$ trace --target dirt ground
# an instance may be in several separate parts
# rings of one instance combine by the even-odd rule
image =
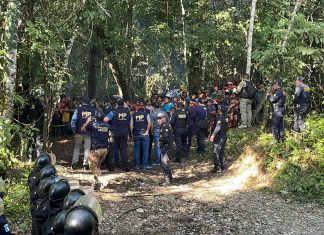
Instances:
[[[93,193],[101,202],[103,213],[103,220],[100,226],[100,234],[232,234],[303,234],[320,235],[324,234],[324,207],[312,202],[300,202],[284,198],[283,196],[258,190],[250,183],[246,185],[252,177],[258,177],[258,171],[252,156],[246,156],[235,164],[228,161],[229,170],[222,174],[211,174],[212,164],[205,159],[193,159],[185,161],[181,165],[177,163],[171,163],[172,171],[175,179],[173,184],[169,186],[158,186],[159,182],[163,179],[162,170],[158,167],[148,171],[133,171],[126,173],[118,170],[112,173],[104,170],[105,178],[109,181],[109,185],[102,191]],[[54,152],[58,159],[58,163],[69,167],[73,149],[73,138],[54,140]],[[91,172],[80,170],[73,171],[69,169],[66,176],[80,180],[82,185],[91,185],[93,178]],[[128,156],[132,156],[131,150]],[[132,147],[130,142],[130,151]]]

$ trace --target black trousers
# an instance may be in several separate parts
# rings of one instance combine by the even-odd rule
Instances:
[[[187,131],[179,132],[176,131],[175,135],[176,151],[176,159],[177,161],[181,161],[182,154],[184,154],[184,157],[187,158],[188,158],[188,154],[189,150],[188,145],[187,139],[188,141],[188,133]]]
[[[198,126],[197,129],[197,142],[198,146],[197,151],[198,154],[205,154],[205,140],[207,136],[207,130],[205,129],[203,129]]]
[[[227,137],[227,135],[220,135],[215,138],[214,147],[214,167],[218,169],[224,170],[224,165],[225,149]]]
[[[171,170],[169,164],[169,158],[167,148],[169,147],[165,146],[161,146],[161,166],[163,170],[164,178],[166,182],[171,182],[172,180],[172,175]]]
[[[127,143],[128,135],[114,135],[113,133],[112,137],[112,141],[111,148],[109,152],[109,165],[112,164],[112,159],[114,159],[114,151],[115,145],[116,143],[119,147],[121,157],[122,169],[127,170],[128,170],[128,162],[127,147]]]

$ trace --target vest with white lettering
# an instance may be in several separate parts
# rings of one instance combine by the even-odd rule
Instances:
[[[130,118],[131,118],[129,109],[127,108],[121,107],[117,107],[116,109],[112,111],[113,113],[113,118],[111,124],[111,131],[113,134],[114,135],[125,135],[127,136],[129,132]]]
[[[93,118],[95,115],[95,109],[94,109],[88,105],[82,105],[81,107],[77,108],[77,112],[76,129],[76,134],[85,134],[89,135],[92,133],[88,132],[85,132],[81,131],[81,127],[85,124],[88,118],[92,116]]]
[[[95,122],[93,125],[93,130],[91,140],[91,142],[93,150],[98,149],[104,148],[108,148],[109,129],[110,128],[109,124],[102,121],[98,121],[100,122]]]
[[[148,113],[140,109],[140,110],[134,113],[133,116],[133,135],[135,136],[139,136],[144,133],[146,132],[148,123],[147,118]]]

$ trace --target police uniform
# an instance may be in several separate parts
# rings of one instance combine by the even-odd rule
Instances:
[[[91,132],[87,131],[88,132],[81,131],[81,127],[85,124],[89,117],[94,117],[95,115],[95,109],[91,107],[90,107],[88,98],[84,98],[84,100],[82,106],[77,108],[74,113],[71,121],[71,125],[72,129],[75,133],[75,145],[73,153],[72,165],[72,169],[78,163],[79,159],[80,149],[82,142],[84,142],[84,155],[83,164],[84,166],[88,166],[88,156],[90,151],[91,143]]]
[[[102,174],[100,168],[100,167],[106,156],[108,152],[108,148],[109,144],[108,140],[110,136],[110,130],[109,124],[97,119],[97,121],[85,127],[87,131],[91,131],[91,149],[88,160],[89,162],[89,167],[92,172],[93,172],[95,181],[97,185],[99,182],[99,178]]]
[[[197,151],[198,154],[205,154],[205,141],[207,134],[207,133],[209,126],[209,114],[208,109],[204,104],[203,106],[199,105],[196,109],[197,111],[197,115],[196,119],[197,119],[196,123],[197,127],[197,142],[198,146]]]
[[[175,141],[176,145],[176,162],[181,162],[181,156],[183,152],[186,159],[187,158],[188,158],[189,149],[188,148],[188,129],[190,120],[190,116],[188,112],[182,107],[176,111],[172,116],[170,122],[170,123],[174,130]]]
[[[273,108],[272,119],[272,131],[274,139],[279,142],[284,140],[284,126],[283,119],[285,112],[285,96],[281,87],[281,81],[279,80],[273,83],[277,83],[280,87],[276,90],[274,94],[268,95],[268,99],[272,104]]]
[[[171,183],[172,179],[172,175],[171,170],[169,166],[169,152],[170,144],[172,144],[171,139],[172,141],[172,128],[168,122],[165,122],[161,127],[160,137],[159,142],[160,140],[161,154],[161,166],[163,170],[165,183]],[[162,118],[163,116],[162,117],[158,116],[158,118]]]
[[[213,137],[214,135],[214,142],[213,140],[214,148],[214,171],[216,172],[220,172],[225,169],[224,168],[224,163],[225,149],[227,138],[228,123],[227,123],[225,115],[227,111],[227,107],[221,104],[218,108],[221,110],[222,114],[216,117],[216,126],[212,134]]]
[[[143,157],[143,165],[144,169],[148,168],[149,166],[149,162],[148,158],[149,152],[149,148],[150,138],[148,133],[146,133],[150,122],[150,117],[148,113],[142,108],[141,107],[138,111],[133,114],[132,119],[133,128],[134,144],[134,160],[135,168],[139,168],[140,164],[140,154],[142,149]]]
[[[310,110],[310,87],[303,83],[296,87],[294,97],[294,123],[293,130],[297,132],[305,130],[305,119]],[[304,81],[304,77],[299,77],[296,79],[302,82]]]
[[[111,124],[112,142],[111,146],[112,148],[110,152],[109,150],[109,156],[112,160],[114,156],[114,154],[115,144],[119,146],[120,151],[121,155],[122,165],[123,170],[128,171],[129,171],[127,155],[127,142],[129,131],[131,117],[129,109],[119,105],[116,109],[110,112],[107,117],[111,122]]]

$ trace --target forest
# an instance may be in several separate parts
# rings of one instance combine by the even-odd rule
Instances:
[[[234,130],[230,134],[228,155],[233,163],[238,159],[237,153],[252,147],[257,155],[256,160],[272,180],[266,190],[303,200],[323,204],[324,192],[324,65],[324,2],[319,0],[150,0],[76,0],[72,1],[54,0],[1,0],[0,5],[0,172],[5,180],[8,195],[5,200],[8,217],[14,228],[27,231],[30,224],[26,178],[32,167],[26,156],[26,147],[38,128],[42,133],[45,152],[54,152],[63,149],[57,140],[51,136],[53,115],[62,96],[77,98],[86,96],[109,102],[118,94],[127,101],[148,100],[156,93],[162,94],[171,89],[184,86],[190,95],[199,90],[208,90],[214,86],[223,87],[230,81],[237,85],[240,81],[240,74],[248,74],[255,85],[263,85],[265,93],[271,90],[272,81],[281,79],[286,97],[286,114],[284,120],[287,135],[286,142],[272,146],[268,122],[271,117],[271,106],[264,95],[260,104],[254,107],[253,119],[262,108],[264,114],[262,123],[254,127],[255,131]],[[311,111],[307,118],[307,133],[290,133],[293,121],[293,97],[295,90],[295,79],[301,75],[311,90]],[[16,119],[17,108],[27,106],[31,97],[38,97],[44,107],[41,128],[34,123],[25,124]],[[24,206],[14,205],[17,200]],[[147,234],[154,234],[158,231],[152,230]],[[173,234],[177,229],[167,232]],[[208,151],[213,152],[210,145]]]

